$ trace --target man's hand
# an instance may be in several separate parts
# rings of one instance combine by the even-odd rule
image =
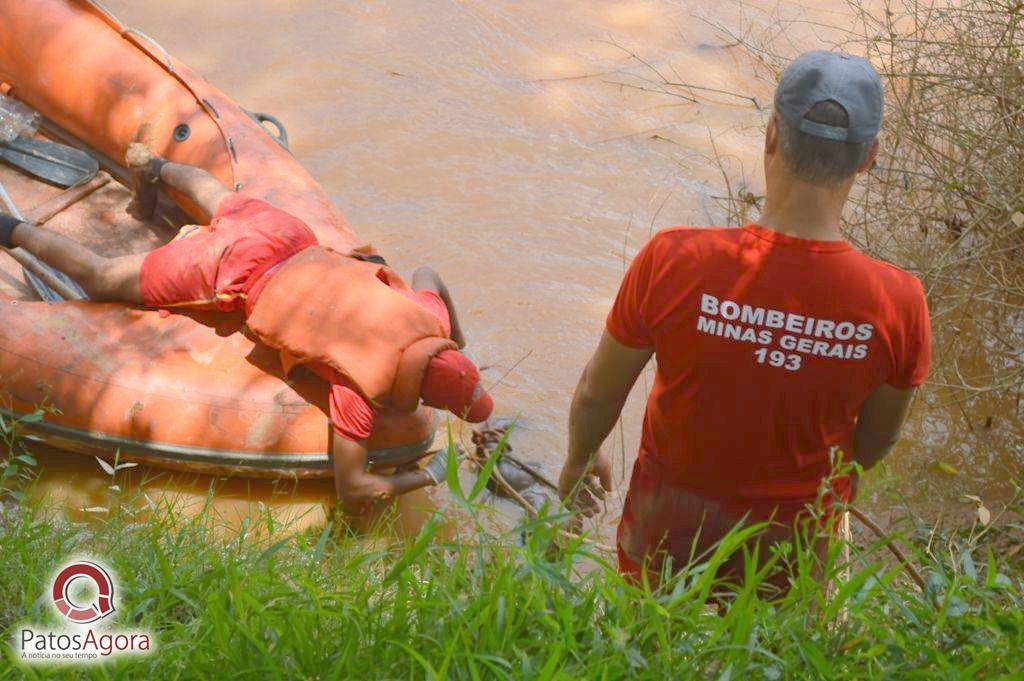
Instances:
[[[620,414],[630,390],[654,352],[653,348],[633,348],[625,346],[605,331],[596,351],[582,374],[575,393],[569,416],[569,452],[559,480],[559,493],[567,508],[588,517],[596,513],[607,492],[612,490],[610,459],[600,450],[601,444],[609,434]]]
[[[589,464],[581,467],[574,465],[570,460],[566,461],[559,478],[559,495],[567,509],[580,512],[584,517],[593,517],[600,509],[600,503],[613,488],[610,459],[602,452],[598,450]]]

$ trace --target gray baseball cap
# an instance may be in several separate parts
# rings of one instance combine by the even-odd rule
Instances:
[[[775,110],[788,122],[808,134],[832,140],[854,143],[870,142],[876,138],[880,129],[883,115],[883,91],[881,78],[867,59],[842,53],[817,50],[799,55],[782,73],[774,97]],[[845,128],[821,124],[804,118],[814,105],[832,99],[845,109],[849,118],[849,127]]]

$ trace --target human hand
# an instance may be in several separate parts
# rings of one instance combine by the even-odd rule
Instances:
[[[597,513],[600,507],[600,503],[613,488],[610,459],[600,449],[592,458],[590,462],[582,467],[573,465],[569,460],[566,461],[559,478],[559,496],[563,501],[567,509],[581,513],[584,517],[591,517]]]

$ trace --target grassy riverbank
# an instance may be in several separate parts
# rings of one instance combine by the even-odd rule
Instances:
[[[9,504],[0,522],[0,634],[9,642],[26,622],[55,623],[48,592],[54,570],[71,556],[95,556],[116,572],[116,629],[144,629],[157,635],[155,654],[82,667],[23,667],[6,645],[0,678],[392,678],[695,678],[1011,678],[1024,673],[1024,574],[1018,558],[1001,559],[993,548],[1001,533],[933,532],[930,551],[913,534],[902,539],[930,583],[920,594],[882,544],[854,548],[849,566],[837,546],[826,572],[838,581],[835,596],[826,598],[802,556],[795,587],[783,601],[771,604],[756,597],[757,574],[735,589],[732,605],[720,613],[704,605],[713,583],[710,570],[743,536],[739,531],[707,563],[690,568],[656,592],[627,582],[583,544],[570,545],[556,558],[549,553],[554,524],[542,520],[499,536],[478,527],[453,542],[439,539],[440,515],[427,523],[416,540],[369,543],[332,527],[289,537],[268,539],[269,521],[252,523],[242,535],[223,537],[202,514],[186,522],[159,508],[143,520],[113,510],[107,519],[84,525],[48,521],[39,510]],[[472,513],[477,490],[455,491],[463,513]],[[581,575],[580,566],[597,566]]]

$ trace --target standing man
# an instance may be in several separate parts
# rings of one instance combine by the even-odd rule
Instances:
[[[156,187],[163,183],[180,192],[213,218],[208,226],[186,226],[175,240],[151,252],[105,259],[63,235],[0,214],[0,244],[6,247],[20,246],[78,281],[93,300],[116,301],[155,308],[206,309],[244,313],[248,329],[264,344],[279,350],[285,372],[302,363],[330,385],[328,400],[333,431],[331,446],[336,490],[345,510],[361,513],[373,503],[444,481],[447,450],[440,451],[426,466],[385,476],[367,472],[367,442],[380,406],[412,413],[420,403],[447,410],[470,422],[484,421],[494,406],[481,384],[478,369],[459,349],[465,344],[449,291],[435,271],[425,266],[416,271],[409,286],[376,255],[337,252],[319,245],[313,232],[299,219],[267,203],[229,190],[204,169],[152,157],[143,145],[132,144],[126,162],[136,170],[138,208],[143,215],[155,206]]]
[[[771,521],[760,541],[792,540],[804,508],[815,502],[839,452],[868,470],[887,455],[896,441],[916,388],[926,377],[930,359],[930,322],[921,282],[903,270],[860,253],[841,237],[841,214],[856,175],[870,168],[876,157],[883,110],[882,80],[867,60],[843,54],[816,51],[800,55],[781,75],[764,144],[767,197],[760,221],[740,228],[672,228],[659,232],[636,256],[622,283],[599,344],[579,382],[570,412],[569,453],[560,477],[560,496],[590,516],[611,485],[610,460],[598,449],[617,420],[631,387],[652,355],[657,359],[655,380],[647,404],[640,446],[618,532],[619,571],[637,576],[644,565],[657,572],[669,556],[677,569],[710,548],[739,521]],[[829,498],[852,499],[857,481],[844,476],[832,481]],[[734,556],[722,576],[742,577],[742,556]],[[784,573],[775,582],[784,588]]]

